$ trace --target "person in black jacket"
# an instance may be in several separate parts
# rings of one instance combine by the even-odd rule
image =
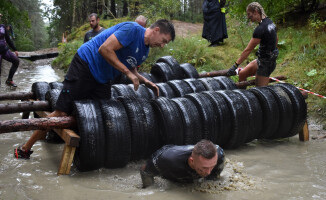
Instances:
[[[210,47],[214,47],[222,44],[223,43],[223,39],[228,38],[227,31],[225,13],[225,8],[221,6],[220,1],[221,0],[204,0],[203,5],[203,11],[204,21],[202,37],[206,39],[212,43],[208,46]]]
[[[250,76],[256,75],[256,86],[264,86],[268,85],[269,81],[269,76],[274,70],[276,66],[276,60],[278,56],[277,41],[278,43],[277,31],[276,27],[272,20],[268,18],[264,11],[263,7],[257,2],[251,2],[247,7],[247,17],[253,22],[258,22],[259,24],[255,29],[252,37],[249,43],[240,56],[234,64],[228,71],[226,75],[231,76],[236,74],[236,70],[241,63],[245,60],[259,43],[259,48],[256,54],[258,58],[249,63],[246,67],[239,72],[239,81],[244,81]]]
[[[9,72],[8,77],[5,83],[6,83],[6,85],[13,87],[17,87],[17,86],[13,81],[13,77],[19,65],[18,53],[16,48],[13,42],[10,38],[9,32],[4,24],[0,24],[0,76],[1,74],[1,70],[2,58],[12,63],[12,65]],[[14,51],[14,53],[9,50],[9,47],[11,47]],[[2,16],[2,15],[0,12],[0,21]]]
[[[203,139],[195,145],[183,145],[185,146],[167,145],[163,146],[163,147],[155,152],[140,169],[140,173],[143,185],[144,188],[149,186],[153,184],[155,176],[160,176],[166,179],[177,182],[184,183],[192,183],[194,180],[202,178],[213,180],[217,179],[224,168],[224,150],[217,145],[214,145],[211,141]]]

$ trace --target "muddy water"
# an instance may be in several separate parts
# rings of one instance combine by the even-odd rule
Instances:
[[[34,152],[30,160],[18,160],[13,157],[13,149],[27,140],[31,133],[31,131],[0,134],[0,199],[79,199],[113,199],[117,200],[134,199],[145,200],[149,199],[160,200],[173,199],[188,200],[203,199],[211,200],[216,199],[220,200],[227,199],[249,199],[253,200],[270,199],[291,199],[295,200],[310,199],[326,199],[326,143],[323,139],[300,142],[297,136],[287,139],[276,141],[255,141],[238,149],[226,151],[227,163],[220,180],[213,182],[200,182],[189,185],[181,185],[169,182],[157,177],[154,186],[146,189],[141,189],[141,182],[138,170],[143,161],[131,163],[125,168],[112,170],[104,169],[83,173],[79,172],[73,167],[70,175],[60,176],[56,175],[63,147],[63,144],[52,144],[41,141],[36,143],[33,148]],[[63,72],[52,69],[45,60],[19,70],[14,79],[20,85],[15,91],[30,91],[31,84],[36,81],[62,81]],[[0,120],[21,118],[21,114],[1,115]],[[315,125],[310,135],[325,134],[319,126]],[[0,92],[10,92],[9,88],[2,84]],[[2,83],[6,77],[5,70],[3,70]]]

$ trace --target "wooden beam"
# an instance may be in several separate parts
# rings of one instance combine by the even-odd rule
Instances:
[[[66,144],[65,143],[64,149],[62,153],[62,156],[58,171],[57,175],[66,175],[70,174],[70,171],[73,159],[75,153],[76,147],[72,147]]]
[[[299,140],[304,142],[305,141],[309,141],[309,132],[308,125],[307,121],[306,121],[303,128],[299,133]]]

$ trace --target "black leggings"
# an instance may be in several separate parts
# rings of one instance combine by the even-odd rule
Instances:
[[[17,56],[12,52],[9,50],[7,50],[7,51],[1,54],[0,55],[0,76],[1,74],[1,70],[2,58],[6,60],[7,61],[12,63],[12,65],[9,72],[8,76],[8,80],[12,80],[15,73],[16,72],[19,65],[19,60]]]

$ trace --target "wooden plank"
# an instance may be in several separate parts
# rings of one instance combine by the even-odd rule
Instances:
[[[309,132],[308,125],[307,121],[306,121],[303,128],[299,133],[299,140],[302,141],[309,141]]]
[[[80,137],[73,131],[69,129],[54,129],[55,132],[64,140],[67,145],[74,147],[78,147],[79,145]],[[37,114],[41,117],[46,117],[49,113],[50,112],[40,111],[36,111]]]
[[[68,175],[70,172],[72,162],[75,152],[76,147],[72,147],[65,144],[63,152],[57,175]]]

